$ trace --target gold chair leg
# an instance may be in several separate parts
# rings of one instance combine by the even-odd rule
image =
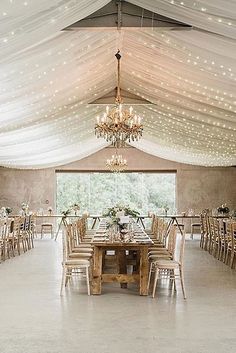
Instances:
[[[184,299],[186,299],[186,294],[184,282],[183,273],[181,268],[179,268],[180,278],[182,290]]]
[[[152,272],[152,265],[154,264],[151,263],[149,272],[148,281],[147,288],[147,292],[149,292],[150,285]]]
[[[65,287],[66,274],[66,270],[65,266],[63,266],[62,275],[61,287],[60,294],[62,297],[64,287]]]
[[[152,298],[156,297],[155,296],[156,289],[158,278],[159,273],[159,269],[157,268],[155,269],[154,282],[153,287]]]
[[[89,267],[86,267],[86,274],[87,288],[88,294],[90,297],[90,284],[89,271]]]

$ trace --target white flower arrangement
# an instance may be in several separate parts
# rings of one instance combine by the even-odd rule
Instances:
[[[76,203],[75,203],[71,206],[70,207],[74,212],[76,216],[78,214],[76,213],[80,210],[80,206]]]
[[[6,211],[6,207],[1,207],[0,212],[1,217],[6,217],[7,213]]]
[[[27,211],[29,207],[29,205],[27,203],[23,202],[22,204],[21,202],[21,207],[23,211]]]

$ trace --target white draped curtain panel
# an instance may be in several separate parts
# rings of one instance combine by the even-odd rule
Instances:
[[[23,168],[42,168],[62,165],[85,157],[105,147],[107,142],[94,136],[95,117],[104,110],[103,106],[88,104],[104,95],[116,87],[116,60],[114,55],[118,48],[122,51],[121,84],[122,88],[148,100],[153,104],[135,106],[135,111],[143,117],[144,137],[133,145],[141,150],[160,157],[179,162],[207,166],[236,166],[236,0],[179,1],[175,0],[130,0],[131,3],[193,26],[191,30],[171,31],[156,29],[118,30],[92,30],[60,31],[64,28],[98,10],[110,1],[103,0],[0,0],[0,166]]]

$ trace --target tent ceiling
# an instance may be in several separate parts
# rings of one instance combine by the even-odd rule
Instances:
[[[158,14],[157,14],[142,7],[135,5],[123,0],[110,0],[110,2],[101,8],[85,18],[74,23],[66,28],[66,30],[72,30],[86,28],[93,28],[98,31],[98,28],[103,28],[103,30],[107,28],[119,29],[123,28],[127,29],[148,28],[161,28],[165,27],[165,29],[184,29],[191,28],[191,26]]]
[[[21,168],[39,168],[61,165],[84,157],[106,146],[104,140],[94,138],[94,117],[105,108],[101,105],[89,105],[116,88],[116,63],[114,55],[118,47],[122,50],[121,84],[123,89],[154,104],[151,105],[135,105],[136,112],[143,116],[144,128],[144,138],[134,146],[144,151],[168,159],[190,164],[219,166],[236,164],[236,68],[235,64],[236,54],[236,5],[234,0],[229,0],[226,8],[224,0],[181,1],[173,0],[133,0],[129,2],[178,21],[190,24],[195,28],[190,31],[162,31],[150,28],[140,29],[136,31],[123,30],[87,31],[60,31],[81,19],[85,18],[110,2],[105,0],[33,0],[27,1],[1,0],[0,5],[0,93],[0,165]]]

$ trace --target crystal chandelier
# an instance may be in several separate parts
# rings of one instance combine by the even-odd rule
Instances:
[[[99,138],[101,137],[116,147],[123,147],[125,144],[125,142],[138,141],[142,135],[143,130],[143,126],[141,122],[141,117],[136,115],[133,111],[133,107],[130,107],[128,110],[123,108],[121,95],[120,88],[120,61],[121,57],[119,49],[115,55],[118,63],[117,68],[117,76],[118,80],[117,85],[117,93],[115,101],[115,106],[110,109],[107,105],[106,110],[102,117],[98,116],[95,126],[95,135]]]
[[[113,154],[111,159],[107,159],[106,163],[106,167],[111,171],[116,173],[124,171],[127,167],[127,160],[125,159],[123,159],[122,155],[119,155],[116,150],[116,152],[114,156]]]

